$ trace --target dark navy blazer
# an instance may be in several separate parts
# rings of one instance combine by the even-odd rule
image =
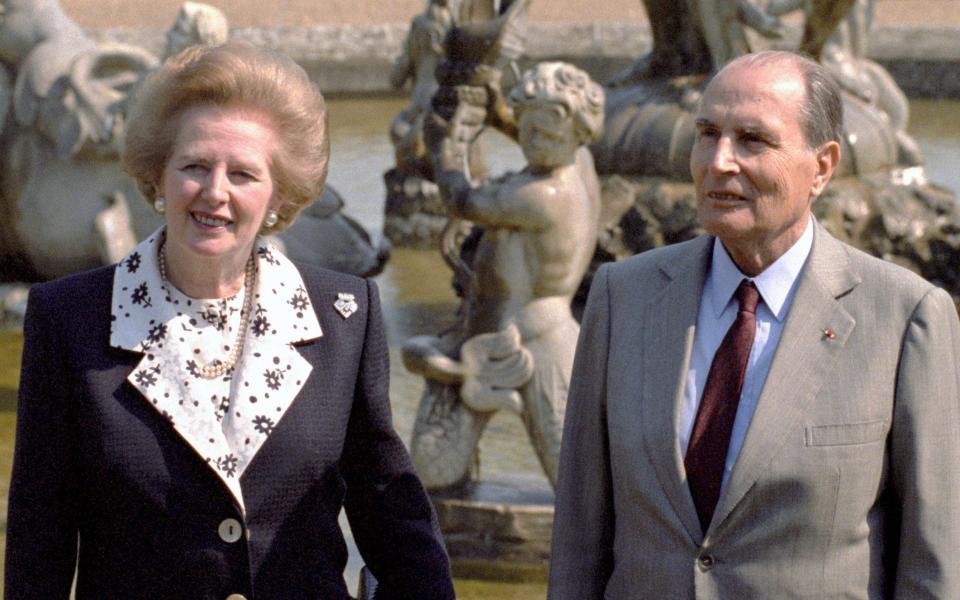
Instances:
[[[314,369],[293,403],[241,477],[246,517],[218,476],[126,379],[143,355],[109,346],[113,266],[33,287],[28,304],[14,463],[8,515],[5,598],[67,599],[76,568],[78,600],[90,598],[223,599],[234,593],[250,599],[349,599],[342,574],[348,553],[336,518],[344,505],[361,554],[381,586],[377,598],[445,599],[454,597],[448,562],[430,503],[392,426],[388,395],[388,353],[376,285],[363,279],[298,264],[324,335],[297,348]],[[339,292],[354,293],[360,309],[347,322],[332,307]],[[226,517],[243,522],[245,535],[232,544],[221,540],[217,528]]]

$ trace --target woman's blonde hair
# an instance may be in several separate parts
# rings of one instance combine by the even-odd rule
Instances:
[[[214,47],[193,46],[172,57],[145,79],[131,105],[122,160],[128,173],[135,178],[142,194],[151,205],[157,197],[157,187],[178,135],[177,118],[188,109],[201,105],[212,105],[257,110],[268,116],[279,141],[278,148],[270,158],[270,167],[280,201],[277,224],[267,231],[275,233],[290,225],[299,212],[322,193],[327,173],[329,150],[326,107],[322,95],[309,79],[304,70],[288,57],[244,43],[230,42]]]

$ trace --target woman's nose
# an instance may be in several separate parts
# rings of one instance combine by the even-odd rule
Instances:
[[[229,199],[228,188],[229,183],[225,169],[219,167],[215,167],[208,172],[203,188],[203,198],[215,204],[224,203]]]

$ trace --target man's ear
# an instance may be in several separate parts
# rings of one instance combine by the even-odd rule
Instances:
[[[816,152],[816,171],[811,192],[811,197],[817,197],[823,192],[840,160],[841,156],[840,144],[835,141],[829,141],[821,145]]]

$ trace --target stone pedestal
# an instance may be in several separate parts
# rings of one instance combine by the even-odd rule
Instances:
[[[455,572],[466,570],[477,577],[496,572],[498,579],[517,577],[499,573],[507,566],[519,570],[536,579],[545,575],[549,555],[555,496],[544,478],[501,476],[496,479],[472,482],[454,492],[431,494]]]

